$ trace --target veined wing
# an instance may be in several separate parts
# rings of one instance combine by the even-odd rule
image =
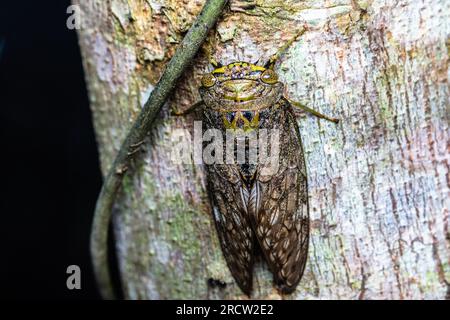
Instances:
[[[242,195],[242,184],[237,166],[228,164],[212,165],[207,166],[208,180],[208,188],[210,191],[214,206],[214,217],[223,253],[232,274],[237,283],[243,292],[250,296],[252,288],[252,272],[254,260],[254,251],[255,237],[251,227],[249,216],[243,206]]]
[[[276,284],[282,292],[289,293],[293,291],[301,279],[307,260],[309,236],[309,210],[308,205],[306,168],[303,156],[302,146],[297,123],[290,109],[288,101],[280,111],[280,118],[275,122],[280,124],[280,151],[278,169],[272,174],[262,176],[261,172],[265,165],[264,163],[260,164],[259,172],[254,187],[254,193],[260,193],[254,199],[260,199],[260,204],[255,206],[255,210],[252,215],[252,224],[262,251],[269,266],[274,275],[274,279]]]

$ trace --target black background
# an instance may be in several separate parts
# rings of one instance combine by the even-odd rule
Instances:
[[[0,297],[10,299],[99,299],[92,274],[89,252],[89,232],[96,198],[101,186],[101,178],[94,134],[76,32],[66,27],[68,1],[21,1],[0,1],[0,49],[3,42],[3,49],[0,55],[0,124],[1,144],[0,183],[1,187],[0,204]],[[69,291],[66,287],[66,267],[72,264],[80,265],[82,273],[82,289]]]

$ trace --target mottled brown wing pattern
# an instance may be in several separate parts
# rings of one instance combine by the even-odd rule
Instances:
[[[236,165],[207,165],[208,182],[208,188],[211,192],[211,196],[213,200],[214,218],[224,256],[232,275],[243,292],[250,296],[252,288],[252,273],[254,258],[254,252],[255,237],[251,227],[249,217],[242,208],[241,193],[241,183]]]
[[[252,288],[252,271],[254,262],[255,246],[259,246],[274,276],[275,283],[283,293],[289,293],[293,291],[300,280],[303,273],[307,257],[309,233],[309,224],[306,170],[298,127],[289,102],[283,99],[273,106],[261,112],[260,129],[278,129],[280,150],[278,168],[270,174],[263,170],[267,163],[258,163],[256,167],[255,180],[250,188],[244,180],[243,167],[236,164],[216,164],[206,165],[208,185],[214,208],[214,217],[224,256],[231,272],[237,283],[244,293],[250,295]],[[207,128],[221,127],[221,119],[214,111],[204,112],[204,117]]]
[[[306,264],[309,238],[309,221],[306,168],[302,150],[302,146],[297,123],[293,115],[291,107],[287,101],[283,101],[284,103],[276,114],[279,119],[270,122],[280,126],[280,153],[278,170],[271,176],[258,176],[255,188],[259,189],[261,203],[258,210],[253,213],[253,226],[259,243],[266,260],[274,276],[275,283],[283,293],[290,293],[295,289],[301,278]]]

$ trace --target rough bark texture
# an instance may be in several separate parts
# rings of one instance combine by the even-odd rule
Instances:
[[[330,1],[259,1],[234,1],[204,46],[212,49],[217,60],[226,63],[236,60],[264,61],[306,24],[310,29],[288,51],[276,68],[290,97],[318,110],[342,120],[338,126],[309,116],[299,119],[308,165],[311,209],[311,241],[308,264],[302,281],[294,295],[280,297],[272,288],[270,274],[262,263],[257,264],[254,298],[323,299],[442,299],[450,296],[449,145],[449,98],[450,2],[445,0],[373,1],[340,0]],[[207,198],[202,167],[191,165],[172,162],[174,130],[186,128],[184,139],[188,141],[194,117],[179,119],[169,115],[170,109],[184,109],[200,98],[197,91],[201,74],[209,69],[205,55],[200,53],[165,107],[134,168],[134,174],[126,177],[116,208],[114,224],[120,268],[126,299],[179,298],[243,298],[233,280],[222,257]],[[93,0],[74,2],[82,8],[83,26],[79,35],[103,169],[106,173],[126,133],[159,77],[165,65],[202,6],[203,1],[189,0]],[[207,284],[210,278],[227,282],[226,288],[218,288]]]

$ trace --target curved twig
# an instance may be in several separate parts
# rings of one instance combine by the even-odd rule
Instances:
[[[96,206],[90,242],[94,271],[101,294],[106,299],[115,299],[107,261],[107,246],[108,228],[111,218],[112,209],[117,192],[121,185],[124,174],[131,159],[135,154],[135,147],[139,145],[151,128],[157,114],[175,86],[177,81],[187,66],[193,58],[206,37],[210,29],[215,23],[228,0],[207,0],[201,12],[185,37],[168,65],[159,82],[156,86],[123,143],[103,184]]]

